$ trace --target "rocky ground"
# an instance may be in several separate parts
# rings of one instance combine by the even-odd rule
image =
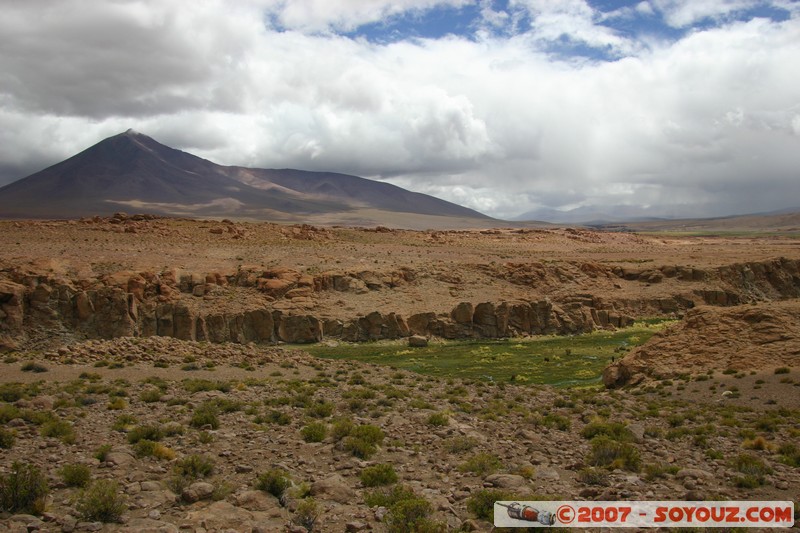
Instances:
[[[606,369],[604,379],[608,386],[617,386],[638,382],[649,377],[665,379],[712,370],[733,373],[756,371],[773,371],[777,368],[797,366],[800,359],[800,300],[794,299],[784,301],[749,304],[723,308],[704,306],[689,310],[684,319],[665,331],[657,333],[646,345],[638,348],[624,358]]]
[[[382,228],[356,229],[167,219],[123,214],[113,217],[61,222],[0,222],[0,346],[46,349],[84,339],[155,335],[215,342],[315,342],[328,338],[358,341],[401,338],[413,334],[450,338],[490,338],[548,333],[570,334],[630,324],[635,317],[679,317],[697,305],[727,306],[800,297],[800,240],[789,238],[692,238],[597,232],[581,229],[513,229],[415,232]]]
[[[429,518],[443,530],[491,530],[489,522],[479,517],[475,506],[485,490],[500,490],[516,499],[794,499],[800,498],[800,452],[791,446],[800,436],[799,376],[796,367],[787,373],[731,374],[705,372],[623,391],[559,390],[542,387],[440,380],[400,371],[344,361],[317,360],[297,351],[241,345],[210,345],[162,338],[126,339],[78,344],[39,362],[42,372],[30,371],[26,353],[16,362],[10,355],[0,367],[3,400],[0,411],[4,432],[14,434],[13,445],[3,451],[2,470],[7,475],[14,460],[37,465],[51,488],[43,516],[17,515],[0,518],[0,530],[87,531],[302,531],[313,500],[314,531],[385,531],[393,506],[366,503],[377,488],[364,487],[363,473],[376,465],[391,465],[398,482],[429,503]],[[85,512],[85,489],[66,485],[63,468],[68,465],[85,465],[92,480],[114,479],[123,510],[118,523],[103,524]],[[342,434],[343,421],[381,429],[372,454],[355,446]],[[604,432],[615,436],[628,450],[617,463],[604,466],[592,450]],[[259,476],[277,467],[292,481],[281,499],[256,487]],[[214,465],[208,476],[181,478],[177,465],[198,454]],[[322,442],[308,442],[303,429],[315,425],[326,429]],[[144,427],[159,445],[156,449],[132,441]],[[764,467],[752,472],[741,467],[742,460]],[[102,445],[109,446],[104,457],[97,458]]]
[[[0,421],[0,488],[3,492],[0,531],[490,531],[486,502],[496,499],[677,499],[800,500],[800,377],[797,299],[800,295],[800,241],[789,238],[652,236],[571,229],[513,229],[422,232],[180,220],[123,215],[66,222],[0,222]],[[360,363],[317,359],[279,344],[325,340],[378,341],[420,335],[430,338],[494,338],[519,335],[566,334],[622,327],[643,317],[683,319],[608,369],[605,381],[616,389],[569,389],[435,378]],[[46,479],[47,496],[26,506],[15,506],[10,479],[36,486],[37,473]]]

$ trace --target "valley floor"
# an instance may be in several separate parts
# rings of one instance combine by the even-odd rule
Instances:
[[[36,465],[51,487],[43,517],[10,516],[0,519],[0,527],[12,531],[30,523],[45,531],[94,530],[100,522],[86,513],[85,494],[65,482],[65,469],[84,464],[91,480],[113,479],[123,509],[119,523],[100,526],[107,531],[281,531],[303,522],[312,501],[318,517],[313,531],[385,531],[403,510],[376,493],[403,485],[428,504],[428,519],[450,530],[488,531],[485,498],[525,499],[756,500],[797,500],[800,495],[800,412],[797,369],[777,374],[705,374],[658,382],[628,390],[570,389],[442,379],[365,363],[316,359],[297,351],[234,345],[203,346],[183,341],[156,339],[120,339],[112,352],[107,343],[78,345],[31,368],[25,355],[18,361],[8,357],[0,367],[2,434],[13,434],[13,444],[3,452],[2,471],[7,477],[15,461]],[[282,500],[258,487],[258,477],[279,468],[291,481]],[[199,456],[213,466],[206,476],[182,469],[188,458]],[[398,479],[364,477],[377,465],[388,465]],[[377,436],[362,443],[358,427],[371,427]],[[377,481],[390,482],[387,489],[364,486]],[[97,454],[106,445],[105,458]]]
[[[800,334],[796,322],[800,297],[800,241],[787,237],[643,235],[566,228],[441,231],[408,231],[183,220],[122,215],[78,221],[0,222],[0,499],[0,531],[443,531],[489,531],[493,499],[800,500]],[[371,341],[364,350],[392,343],[401,349],[412,333],[431,339],[430,358],[441,338],[478,343],[516,337],[507,355],[473,346],[488,365],[514,359],[513,344],[527,346],[543,335],[562,335],[557,354],[582,354],[580,334],[591,333],[610,342],[602,356],[616,358],[603,375],[607,386],[564,388],[533,384],[534,372],[522,365],[492,377],[460,372],[457,359],[392,365],[391,354],[378,354],[381,365],[347,359],[349,342]],[[634,342],[627,326],[644,319],[671,325]],[[307,343],[317,358],[286,343]]]

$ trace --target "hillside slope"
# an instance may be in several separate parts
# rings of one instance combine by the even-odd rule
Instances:
[[[368,210],[374,219],[381,220],[380,212],[459,218],[485,222],[492,219],[470,209],[426,195],[409,191],[389,184],[348,175],[322,172],[307,172],[293,169],[273,170],[222,166],[185,152],[168,147],[143,134],[130,130],[104,140],[67,160],[0,188],[0,218],[55,218],[111,214],[119,210],[138,211],[167,215],[302,221],[326,215],[330,221],[365,218],[358,212]]]

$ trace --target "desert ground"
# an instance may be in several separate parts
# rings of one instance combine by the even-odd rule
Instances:
[[[787,232],[753,231],[691,233],[662,229],[646,233],[549,227],[414,231],[180,219],[123,214],[70,221],[0,221],[0,531],[491,531],[491,502],[497,499],[800,500],[800,239]],[[319,356],[369,346],[397,349],[397,358],[415,357],[411,342],[501,347],[489,359],[517,349],[525,362],[513,379],[470,378],[406,371],[398,365]],[[536,382],[526,368],[559,363],[536,353],[539,339],[577,340],[636,327],[653,329],[641,342],[622,343],[588,386],[558,387]]]

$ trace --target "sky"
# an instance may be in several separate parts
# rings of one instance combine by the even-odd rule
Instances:
[[[332,171],[378,179],[465,205],[498,218],[512,218],[541,209],[644,209],[659,215],[719,216],[800,207],[800,0],[277,0],[0,0],[0,186],[60,161],[109,136],[134,128],[165,144],[226,165]]]

